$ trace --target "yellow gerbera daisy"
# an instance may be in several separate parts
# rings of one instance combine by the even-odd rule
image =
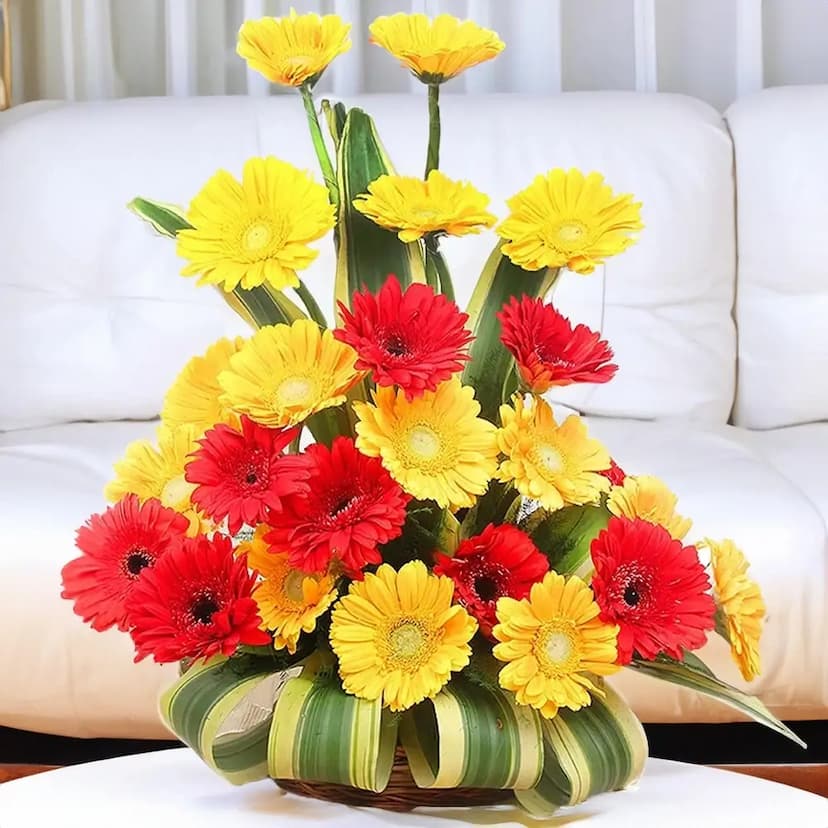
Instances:
[[[344,402],[346,393],[362,376],[355,368],[356,352],[348,345],[337,341],[329,329],[322,330],[312,320],[300,319],[289,326],[284,324],[265,327],[256,332],[230,360],[230,367],[219,375],[219,384],[223,390],[221,401],[223,405],[264,425],[277,427],[297,424],[315,412]]]
[[[633,202],[632,194],[615,195],[599,173],[593,171],[587,175],[576,169],[553,169],[545,175],[538,175],[530,185],[507,201],[511,214],[497,227],[497,233],[507,241],[502,249],[512,262],[527,270],[563,267],[582,274],[589,274],[608,257],[620,253],[636,241],[634,233],[644,227],[640,219],[640,203]]]
[[[374,404],[355,402],[354,407],[358,418],[356,446],[364,455],[381,458],[383,465],[404,490],[416,498],[435,500],[440,506],[456,508],[471,506],[476,496],[484,493],[497,468],[496,427],[478,416],[481,407],[474,398],[474,388],[461,385],[458,378],[440,384],[435,392],[426,392],[409,402],[403,390],[380,386],[373,394]]]
[[[612,487],[606,506],[614,515],[633,519],[637,518],[665,527],[675,539],[682,540],[692,526],[692,521],[676,513],[677,496],[657,477],[646,475],[632,476],[628,475],[622,485]]]
[[[588,437],[586,425],[578,415],[571,415],[559,426],[556,422],[551,407],[541,398],[531,397],[527,403],[519,394],[514,396],[512,406],[504,405],[500,408],[502,428],[497,432],[500,451],[507,456],[499,468],[499,479],[505,482],[513,481],[519,492],[525,496],[539,501],[545,509],[556,510],[567,504],[585,504],[597,501],[602,493],[609,489],[610,483],[600,472],[610,467],[610,455],[599,441]]]
[[[335,579],[330,572],[314,574],[307,573],[290,566],[287,554],[271,552],[263,537],[270,528],[266,526],[259,526],[251,541],[241,544],[237,551],[246,554],[249,567],[258,571],[263,580],[255,587],[253,597],[258,606],[263,628],[274,632],[274,649],[287,648],[289,653],[295,653],[300,635],[303,631],[310,633],[315,629],[317,619],[330,608],[336,598]]]
[[[500,642],[492,649],[496,659],[509,663],[498,673],[501,687],[514,692],[518,703],[536,708],[545,718],[553,718],[561,707],[577,710],[592,703],[590,693],[602,695],[602,691],[593,682],[591,676],[612,674],[621,668],[616,664],[618,626],[603,623],[599,616],[600,610],[589,587],[577,575],[567,579],[551,570],[541,582],[533,585],[528,599],[499,598],[496,611],[499,623],[493,629],[494,636]]]
[[[495,57],[503,50],[504,44],[495,32],[481,27],[471,21],[462,21],[448,14],[441,14],[432,20],[423,14],[398,13],[390,16],[378,17],[370,26],[371,42],[384,48],[426,84],[439,84],[456,76],[465,70]]]
[[[437,170],[431,170],[426,181],[418,178],[394,175],[382,175],[368,185],[368,194],[359,195],[353,202],[356,209],[384,228],[397,232],[399,239],[404,242],[410,242],[429,234],[445,234],[459,236],[480,232],[481,227],[491,227],[497,218],[485,210],[490,198],[468,183],[453,181]]]
[[[192,426],[187,425],[172,429],[162,425],[157,429],[157,447],[147,440],[134,441],[128,445],[124,457],[114,464],[116,476],[106,487],[104,493],[106,498],[114,502],[131,493],[137,495],[141,501],[151,498],[158,498],[163,505],[183,514],[190,520],[189,534],[194,535],[202,529],[212,528],[212,524],[193,507],[190,497],[196,486],[185,480],[184,473],[189,454],[198,449],[197,439],[200,435]]]
[[[352,47],[349,35],[351,26],[335,14],[320,16],[314,13],[299,15],[291,8],[289,17],[278,18],[270,17],[245,22],[239,31],[237,53],[248,62],[249,67],[259,72],[271,82],[292,87],[299,87],[307,83],[312,87],[326,68],[337,56],[346,52]]]
[[[746,576],[749,564],[741,550],[729,538],[718,542],[706,538],[697,546],[710,549],[715,595],[725,617],[732,655],[746,681],[752,680],[761,672],[759,646],[766,609],[759,585]]]
[[[221,389],[218,383],[218,374],[229,366],[230,357],[240,349],[246,340],[241,336],[232,340],[223,338],[210,345],[203,356],[194,356],[184,367],[166,394],[161,415],[162,422],[171,429],[190,424],[197,432],[202,433],[217,423],[223,423],[234,426],[238,424],[239,417],[220,402]]]
[[[182,269],[182,275],[200,274],[199,284],[216,284],[229,293],[238,286],[248,289],[267,283],[278,289],[299,286],[297,271],[307,268],[319,253],[308,244],[325,235],[334,225],[335,208],[330,202],[326,188],[315,181],[309,173],[272,157],[250,159],[245,163],[241,183],[224,169],[215,174],[190,204],[187,218],[193,228],[180,231],[177,236],[177,254],[191,262]]]
[[[420,560],[406,563],[398,572],[385,563],[373,574],[366,574],[362,582],[352,582],[348,593],[334,607],[330,632],[331,645],[339,660],[339,673],[346,691],[361,698],[382,700],[392,711],[401,711],[437,694],[448,681],[452,671],[462,670],[469,662],[471,649],[468,643],[477,629],[477,622],[460,606],[452,603],[454,585],[450,578],[432,574]]]

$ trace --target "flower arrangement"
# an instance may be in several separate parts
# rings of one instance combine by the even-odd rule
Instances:
[[[259,778],[340,785],[380,793],[386,788],[399,744],[418,790],[481,788],[513,792],[524,807],[537,815],[631,783],[641,772],[647,748],[641,725],[605,678],[625,667],[714,696],[795,740],[758,700],[719,680],[694,653],[712,632],[725,638],[746,681],[759,674],[759,643],[765,607],[743,554],[731,540],[686,542],[692,522],[676,512],[677,498],[658,478],[625,474],[577,415],[559,422],[543,394],[560,385],[609,382],[618,370],[609,344],[583,324],[573,325],[548,299],[565,270],[585,275],[632,244],[643,225],[633,196],[615,194],[598,173],[555,169],[540,175],[508,201],[509,214],[498,225],[483,192],[440,171],[440,84],[503,50],[497,34],[451,17],[398,14],[373,22],[370,37],[428,86],[429,139],[423,179],[396,175],[367,113],[322,101],[335,157],[330,157],[312,89],[331,61],[350,47],[349,28],[338,16],[292,15],[244,23],[238,53],[271,81],[300,91],[324,182],[274,157],[249,159],[239,180],[224,170],[211,177],[186,210],[139,197],[130,207],[163,235],[175,238],[186,274],[213,285],[255,330],[249,338],[221,339],[186,365],[165,398],[157,441],[130,444],[105,494],[114,503],[77,530],[78,557],[63,567],[64,596],[96,631],[115,628],[132,636],[137,659],[182,663],[186,669],[160,703],[167,724],[215,770],[236,783]],[[496,226],[497,240],[465,313],[458,308],[439,240]],[[337,255],[335,328],[330,327],[300,275],[318,254],[313,245],[333,229]]]

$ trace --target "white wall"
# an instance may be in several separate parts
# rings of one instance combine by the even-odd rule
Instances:
[[[244,17],[286,13],[291,4],[302,10],[335,11],[354,23],[352,52],[336,62],[319,88],[324,92],[421,91],[403,71],[394,71],[385,53],[366,42],[366,24],[377,15],[402,10],[454,13],[496,28],[508,45],[496,62],[475,69],[453,83],[453,90],[551,92],[586,89],[635,89],[680,92],[700,97],[722,109],[740,95],[768,85],[828,82],[828,0],[360,0],[107,0],[13,0],[15,51],[15,102],[45,98],[97,98],[130,95],[200,94],[271,94],[263,80],[246,72],[243,62],[234,55],[235,33]]]

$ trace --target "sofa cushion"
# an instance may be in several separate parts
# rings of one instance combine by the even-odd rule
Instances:
[[[74,555],[74,532],[88,514],[104,507],[100,492],[126,442],[153,434],[151,423],[74,424],[0,434],[0,629],[16,631],[0,637],[0,663],[14,666],[0,683],[0,725],[77,736],[152,738],[165,734],[156,714],[157,694],[176,675],[174,666],[159,667],[146,661],[134,666],[129,638],[117,632],[94,633],[73,615],[70,603],[59,598],[61,566]],[[769,615],[763,647],[764,674],[751,686],[780,717],[788,719],[824,718],[828,709],[828,665],[823,637],[826,626],[826,524],[808,497],[763,457],[765,433],[750,434],[733,428],[592,418],[589,429],[608,444],[618,461],[630,472],[651,472],[663,476],[680,496],[681,512],[693,517],[695,536],[734,537],[752,560],[752,573],[764,589]],[[613,678],[646,722],[708,722],[733,720],[739,716],[728,708],[678,688],[627,672]],[[744,686],[722,640],[713,636],[701,655],[721,677]],[[828,465],[828,440],[802,442],[814,469]]]
[[[797,86],[767,90],[733,104],[726,115],[734,140],[738,213],[738,292],[736,318],[739,331],[738,384],[734,421],[749,428],[769,428],[828,419],[828,384],[823,380],[828,357],[828,270],[822,244],[828,219],[826,148],[828,141],[828,86]]]
[[[8,312],[0,333],[0,366],[13,385],[0,399],[0,430],[71,421],[150,418],[158,413],[165,388],[185,359],[219,336],[237,332],[241,326],[216,293],[181,277],[172,241],[157,238],[124,208],[136,193],[185,204],[216,169],[223,166],[238,174],[247,156],[274,153],[304,168],[316,168],[300,102],[289,96],[265,98],[128,99],[39,110],[4,127],[0,117],[0,251],[0,303]],[[504,216],[505,199],[553,165],[601,170],[616,190],[633,192],[642,200],[645,229],[638,244],[588,278],[566,274],[555,299],[574,319],[602,329],[615,348],[621,369],[612,384],[564,389],[554,399],[594,414],[645,418],[678,414],[710,422],[725,422],[733,402],[735,339],[731,313],[734,273],[732,148],[720,115],[703,103],[679,96],[606,92],[543,97],[507,96],[445,96],[442,167],[451,176],[469,179],[492,196],[493,211]],[[374,114],[390,154],[402,173],[422,175],[426,126],[425,100],[414,96],[377,96],[351,99]],[[463,304],[496,238],[490,232],[444,244]],[[328,312],[334,271],[332,246],[328,238],[306,279]]]

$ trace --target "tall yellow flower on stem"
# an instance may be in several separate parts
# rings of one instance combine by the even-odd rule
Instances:
[[[302,318],[289,326],[284,324],[260,328],[230,360],[230,367],[219,375],[219,384],[223,390],[222,404],[241,414],[246,414],[254,421],[272,427],[296,425],[317,411],[344,403],[346,393],[363,375],[355,369],[356,353],[349,345],[337,341],[329,329],[322,331],[316,323]]]
[[[440,124],[439,103],[439,85],[467,69],[497,56],[505,46],[495,32],[481,27],[471,21],[463,21],[443,13],[432,20],[423,14],[399,14],[379,17],[370,26],[371,42],[382,47],[396,58],[424,83],[429,85],[429,136],[425,176],[439,167]]]
[[[705,539],[696,546],[710,550],[715,596],[723,614],[732,655],[744,679],[749,682],[761,673],[759,646],[766,609],[759,585],[747,576],[749,564],[741,550],[729,539],[718,541]]]
[[[501,250],[517,265],[527,270],[562,267],[584,274],[590,273],[608,257],[618,254],[634,243],[636,232],[644,227],[640,219],[640,203],[633,202],[633,195],[615,195],[599,173],[591,172],[585,176],[579,169],[554,169],[543,175],[538,175],[530,185],[507,201],[511,214],[497,227],[497,233],[506,241]]]
[[[435,392],[426,392],[409,402],[403,390],[380,386],[373,394],[374,404],[355,402],[354,407],[358,418],[356,446],[364,455],[381,458],[383,465],[406,492],[417,498],[435,500],[440,506],[456,508],[472,505],[477,495],[483,494],[497,467],[496,429],[490,422],[478,417],[480,406],[474,399],[474,390],[454,378],[439,385]]]
[[[183,275],[200,274],[199,284],[216,284],[229,293],[238,286],[248,289],[267,283],[277,289],[300,286],[297,271],[307,268],[319,253],[308,245],[325,235],[335,224],[335,208],[330,202],[325,188],[314,180],[310,174],[274,157],[248,159],[240,182],[224,169],[215,174],[191,203],[186,217],[193,228],[181,230],[177,237],[177,254],[190,262],[182,270]]]
[[[157,429],[157,446],[146,440],[134,441],[128,445],[124,457],[114,464],[115,477],[106,487],[104,493],[106,498],[114,502],[131,493],[137,495],[142,502],[155,497],[165,506],[185,515],[190,521],[189,534],[193,535],[210,526],[209,521],[196,510],[190,499],[195,486],[185,480],[184,473],[189,455],[200,447],[196,441],[201,434],[192,426],[186,425],[171,429],[163,425]]]
[[[471,21],[462,21],[448,14],[441,14],[432,20],[423,14],[398,13],[394,15],[379,17],[370,24],[371,42],[382,47],[396,58],[426,84],[439,84],[452,78],[469,68],[496,57],[505,47],[496,32],[481,27]]]
[[[328,65],[338,56],[348,51],[352,45],[349,36],[351,27],[335,14],[321,16],[315,13],[298,15],[292,7],[289,16],[281,18],[269,17],[244,22],[239,32],[237,51],[250,67],[261,74],[273,83],[293,87],[300,87],[304,84],[314,85]]]
[[[202,433],[219,422],[236,426],[240,419],[220,402],[221,389],[218,383],[218,374],[229,366],[230,357],[240,349],[246,340],[237,336],[234,340],[222,338],[210,345],[204,355],[195,356],[188,361],[166,394],[161,414],[162,422],[171,429],[191,424],[197,432]]]
[[[442,234],[460,236],[480,232],[481,228],[493,226],[497,218],[485,210],[490,199],[467,182],[453,181],[437,170],[432,170],[425,181],[419,178],[384,174],[368,185],[368,193],[358,196],[354,203],[355,208],[380,226],[397,233],[402,242],[411,242],[431,234]]]
[[[612,487],[606,506],[613,515],[633,519],[637,518],[665,527],[675,539],[682,540],[692,526],[692,521],[676,513],[677,497],[659,478],[647,475],[632,476],[628,475],[622,485]]]
[[[361,698],[382,700],[392,711],[406,710],[424,699],[434,697],[448,681],[452,672],[460,671],[469,663],[471,648],[468,643],[477,629],[477,623],[460,605],[452,604],[454,585],[450,578],[432,574],[420,560],[406,563],[398,572],[387,564],[381,565],[375,574],[366,574],[363,582],[353,582],[347,595],[340,600],[333,610],[330,637],[331,645],[339,660],[339,673],[346,691]]]
[[[239,554],[246,553],[248,566],[257,571],[263,580],[254,588],[253,597],[258,606],[263,628],[274,632],[274,649],[287,648],[289,653],[295,653],[301,632],[311,633],[315,629],[318,618],[327,611],[336,599],[335,577],[329,572],[307,573],[289,565],[287,553],[271,552],[263,536],[269,531],[269,527],[263,525],[258,527],[252,540],[241,544],[237,550]]]
[[[585,504],[597,501],[602,493],[609,489],[610,483],[600,472],[610,467],[610,455],[599,441],[588,437],[586,426],[580,417],[571,414],[560,426],[556,422],[551,407],[542,398],[531,397],[526,403],[520,395],[514,395],[512,406],[503,405],[500,409],[502,427],[498,433],[498,441],[501,452],[507,456],[499,468],[499,479],[505,482],[513,481],[519,492],[525,496],[539,501],[545,509],[556,510],[567,504]]]
[[[515,693],[518,703],[536,708],[545,718],[553,718],[561,707],[577,710],[592,703],[590,694],[602,694],[592,677],[612,674],[620,668],[616,662],[618,626],[603,623],[600,619],[600,609],[590,588],[576,575],[567,579],[555,572],[548,572],[542,582],[533,585],[528,599],[517,600],[506,597],[498,599],[496,612],[499,623],[493,629],[494,636],[499,642],[492,651],[496,658],[508,663],[499,673],[499,682],[502,687]]]

